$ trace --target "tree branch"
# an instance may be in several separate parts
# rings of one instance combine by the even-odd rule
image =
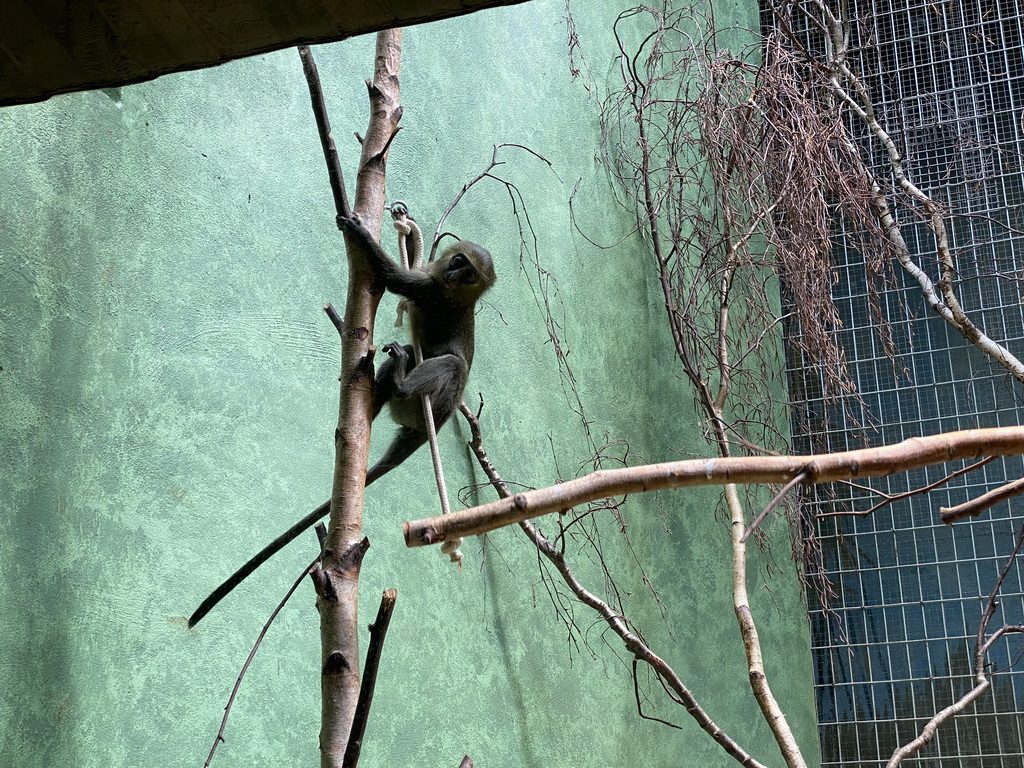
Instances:
[[[674,488],[725,484],[786,483],[805,472],[809,483],[815,484],[860,477],[885,476],[926,466],[961,459],[976,459],[982,456],[1018,455],[1024,453],[1024,426],[954,432],[910,439],[894,445],[837,453],[796,456],[733,457],[689,460],[611,470],[603,470],[557,485],[516,494],[498,501],[438,517],[402,523],[406,544],[411,547],[440,543],[448,537],[477,535],[501,527],[554,512],[564,512],[582,503],[609,496]]]
[[[939,507],[940,519],[947,524],[951,524],[966,517],[975,516],[997,504],[1024,492],[1024,479],[1019,479],[988,492],[977,498],[956,506],[947,508]]]
[[[372,418],[372,333],[380,292],[375,287],[372,268],[346,238],[349,275],[344,321],[341,327],[342,365],[338,423],[335,432],[336,455],[332,489],[330,522],[320,567],[313,574],[321,623],[321,720],[320,747],[322,768],[339,768],[343,762],[360,690],[358,659],[358,581],[362,555],[369,543],[362,539],[363,496]],[[388,148],[397,131],[400,117],[399,82],[401,29],[378,33],[373,80],[367,82],[371,114],[357,173],[354,210],[370,232],[379,237],[385,198],[385,168]],[[315,67],[305,67],[338,214],[348,214],[338,157],[327,150],[333,146],[318,82]],[[302,58],[312,58],[308,48]]]
[[[765,768],[714,722],[670,665],[652,651],[640,635],[632,630],[626,618],[586,588],[569,567],[564,556],[538,528],[529,521],[520,521],[520,527],[541,554],[549,561],[578,600],[596,612],[637,660],[649,665],[664,685],[674,693],[673,697],[720,746],[741,765],[750,768]],[[508,498],[512,491],[491,462],[484,448],[478,420],[463,402],[459,408],[470,427],[472,438],[469,445],[490,482],[501,497]]]
[[[367,651],[363,677],[348,743],[344,757],[343,768],[356,768],[359,758],[374,692],[383,646],[397,598],[397,589],[388,589],[383,593],[376,620],[369,627],[370,639]]]

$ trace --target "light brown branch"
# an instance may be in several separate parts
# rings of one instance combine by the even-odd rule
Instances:
[[[754,697],[777,743],[788,768],[806,768],[806,764],[785,715],[771,689],[765,669],[758,631],[750,607],[747,586],[746,546],[744,540],[745,514],[735,483],[727,483],[724,489],[726,502],[731,521],[731,533],[733,554],[732,579],[733,604],[743,640],[748,667],[748,677]]]
[[[823,63],[832,70],[828,81],[834,93],[871,132],[887,154],[889,167],[899,188],[922,209],[933,236],[940,269],[939,281],[933,281],[913,258],[898,221],[876,178],[864,169],[873,197],[872,202],[887,238],[894,247],[898,262],[918,283],[929,306],[969,342],[1002,366],[1020,381],[1024,381],[1024,363],[975,324],[963,309],[954,291],[954,282],[957,272],[947,226],[947,210],[908,178],[904,164],[904,158],[896,142],[876,117],[872,100],[861,80],[847,63],[849,40],[846,27],[848,20],[832,11],[825,0],[813,0],[820,12],[831,41],[831,55]]]
[[[939,507],[940,519],[947,524],[951,524],[963,518],[975,516],[997,504],[1024,492],[1024,477],[988,492],[977,498],[956,506],[947,508]]]
[[[976,459],[982,456],[1018,455],[1024,453],[1024,427],[1006,427],[946,433],[910,439],[894,445],[830,454],[780,457],[775,456],[714,458],[681,461],[612,470],[602,470],[566,483],[516,494],[511,497],[444,516],[403,523],[406,546],[414,547],[442,542],[448,537],[477,535],[497,528],[555,512],[564,512],[579,504],[605,497],[673,488],[711,485],[765,483],[787,483],[801,473],[808,473],[808,483],[821,483],[860,477],[885,476],[925,466],[961,459]]]

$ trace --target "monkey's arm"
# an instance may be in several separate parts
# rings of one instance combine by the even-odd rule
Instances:
[[[330,509],[329,500],[303,518],[261,550],[209,595],[192,614],[188,621],[189,629],[194,626],[224,597],[268,559],[303,532],[329,513]]]
[[[416,301],[429,300],[436,296],[437,288],[434,280],[428,274],[417,269],[407,270],[398,265],[377,243],[355,215],[347,217],[339,215],[336,220],[339,228],[359,243],[360,249],[378,277],[388,290]]]

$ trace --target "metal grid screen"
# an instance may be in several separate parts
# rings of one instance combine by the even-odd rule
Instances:
[[[883,766],[897,746],[912,740],[931,717],[971,688],[974,638],[985,600],[1012,546],[1014,533],[1024,515],[1024,498],[949,527],[938,523],[937,507],[960,503],[1024,474],[1021,459],[998,460],[933,492],[900,500],[866,518],[828,517],[818,520],[823,569],[836,590],[828,612],[810,595],[814,673],[824,766]],[[953,210],[952,232],[962,283],[958,292],[965,309],[986,332],[1020,354],[1024,351],[1021,274],[1024,265],[1024,36],[1019,2],[930,2],[926,0],[848,0],[855,46],[852,59],[871,89],[881,122],[900,140],[912,181]],[[885,355],[869,311],[866,270],[852,238],[837,239],[835,298],[842,317],[841,341],[863,401],[828,408],[812,394],[794,405],[795,420],[822,435],[829,451],[877,445],[942,431],[1019,424],[1023,390],[926,308],[917,286],[901,276],[881,296],[901,358],[896,367]],[[904,765],[1021,768],[1024,764],[1024,676],[1013,666],[1024,647],[1014,635],[992,649],[993,688],[974,705],[941,728],[935,740]],[[806,499],[811,513],[869,508],[879,497],[839,485]],[[1020,566],[1009,573],[992,627],[1024,621]],[[936,482],[959,464],[872,482],[872,487],[891,495]],[[934,275],[934,248],[927,228],[906,224],[904,234],[923,265]],[[815,373],[790,357],[792,392],[821,393]],[[883,170],[882,150],[864,134],[862,143]]]

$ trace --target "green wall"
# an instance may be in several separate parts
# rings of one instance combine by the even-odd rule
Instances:
[[[305,534],[191,632],[183,621],[209,590],[267,539],[329,495],[337,398],[338,340],[320,307],[344,300],[345,262],[298,56],[291,50],[111,91],[78,93],[0,113],[0,766],[201,766],[240,665],[266,616],[317,548],[313,534]],[[557,283],[547,286],[596,441],[628,439],[633,461],[673,459],[681,450],[707,454],[673,355],[650,259],[635,240],[601,251],[573,232],[566,201],[579,178],[581,226],[597,242],[613,243],[631,228],[600,165],[596,106],[569,73],[563,0],[540,0],[406,31],[402,80],[405,117],[389,163],[389,197],[407,199],[419,221],[433,223],[464,182],[484,168],[497,141],[525,143],[551,160],[554,169],[513,150],[501,170],[522,189],[537,234],[541,262]],[[433,550],[405,550],[398,524],[437,510],[428,454],[422,452],[372,488],[367,498],[367,534],[373,542],[363,568],[363,621],[370,622],[383,588],[400,590],[362,760],[365,766],[455,766],[466,752],[481,766],[727,766],[725,754],[644,677],[651,713],[683,724],[679,731],[637,718],[626,652],[578,605],[574,610],[584,634],[569,638],[526,540],[510,529],[470,543],[461,573]],[[627,595],[630,616],[655,649],[673,663],[718,723],[770,766],[782,763],[751,698],[728,592],[728,536],[712,490],[631,499],[624,511],[635,551],[664,600],[658,607],[610,519],[603,520],[606,558]],[[536,269],[520,265],[516,225],[506,191],[494,184],[473,190],[448,224],[495,255],[500,280],[479,314],[477,357],[467,400],[484,393],[483,429],[492,457],[507,479],[536,486],[574,475],[588,456],[579,418],[570,411],[540,310]],[[275,624],[244,683],[215,767],[317,764],[319,638],[312,587],[306,583]],[[778,573],[766,584],[767,563],[754,563],[751,585],[775,688],[812,763],[817,760],[806,621],[782,534],[776,537]],[[366,117],[364,78],[371,73],[373,36],[316,49],[340,150],[351,178]],[[617,11],[602,0],[572,3],[585,54],[602,88],[614,54],[610,28]],[[462,446],[462,425],[441,432],[450,489],[480,481]],[[376,344],[392,339],[393,297],[382,304]],[[595,563],[575,556],[580,574],[599,591],[603,582]],[[719,15],[741,14],[754,27],[754,9],[721,4]],[[382,420],[374,437],[375,454],[392,431]]]

